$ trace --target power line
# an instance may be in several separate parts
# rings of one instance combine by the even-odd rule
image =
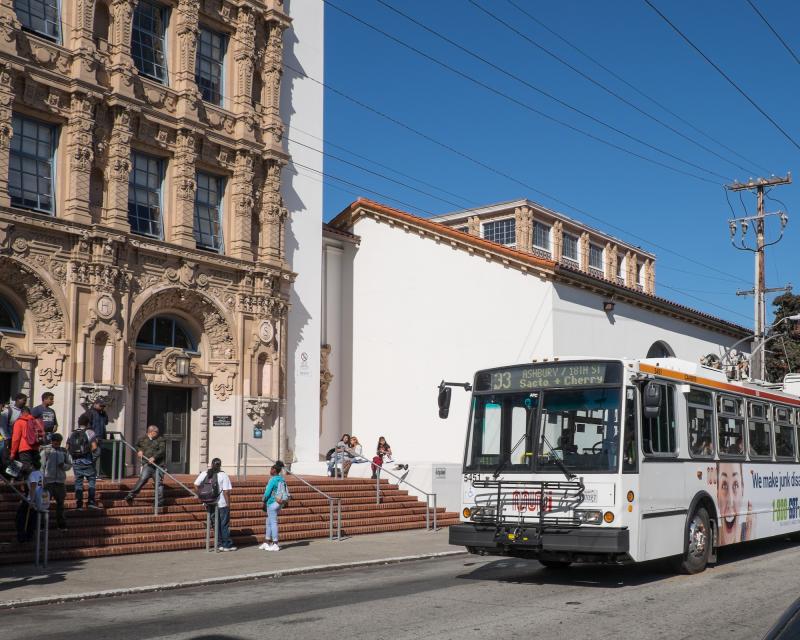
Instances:
[[[542,95],[604,127],[609,129],[657,152],[717,177],[725,177],[720,174],[664,150],[620,129],[561,99],[541,88],[534,85],[523,78],[494,63],[455,41],[433,29],[409,15],[396,8],[384,0],[375,0],[380,4],[408,20],[419,27],[494,69]]]
[[[376,26],[369,23],[333,3],[329,0],[321,0],[327,5],[366,27],[382,35],[386,38],[461,77],[523,108],[580,134],[642,160],[662,167],[674,172],[716,185],[717,183],[702,176],[688,172],[643,155],[554,117],[485,83],[462,71],[422,51]],[[725,177],[674,156],[671,156],[684,163],[698,168],[717,177]],[[671,154],[662,150],[667,156]]]
[[[607,93],[636,111],[687,141],[731,164],[745,171],[748,171],[736,163],[728,159],[667,123],[646,111],[605,85],[576,67],[558,55],[534,40],[504,20],[482,6],[475,0],[466,0],[471,4],[485,14],[531,44],[535,47]]]
[[[441,141],[426,133],[356,98],[349,93],[337,88],[330,84],[310,76],[305,72],[284,62],[283,66],[290,71],[324,88],[334,94],[358,106],[435,145],[488,171],[504,178],[565,208],[576,212],[590,219],[598,221],[606,227],[617,230],[627,237],[633,238],[650,246],[695,264],[705,269],[730,277],[729,273],[659,244],[612,223],[581,208],[573,205],[514,176],[464,152],[445,142]]]
[[[441,198],[429,192],[417,188],[409,184],[390,177],[356,163],[350,161],[338,156],[306,144],[294,139],[286,137],[288,141],[314,151],[323,155],[378,177],[419,193],[426,196],[443,202],[458,209],[461,205],[457,203]]]
[[[750,319],[747,315],[724,306],[723,306],[710,302],[703,298],[689,294],[682,290],[659,282],[657,286],[658,286],[680,293],[688,297],[721,310],[743,317]]]
[[[769,170],[759,164],[745,157],[732,148],[712,136],[675,112],[659,101],[643,91],[602,63],[597,59],[554,30],[521,6],[513,0],[505,0],[511,5],[545,30],[616,79],[667,113],[709,140],[746,162],[758,168],[764,172],[769,173]],[[740,167],[749,173],[756,173]]]
[[[649,0],[643,0],[647,5],[664,21],[694,50],[725,79],[755,108],[788,140],[800,151],[800,144],[789,134],[761,107],[734,81],[696,45],[671,21]]]
[[[761,19],[769,29],[798,64],[800,64],[800,59],[797,55],[771,24],[764,15],[751,0],[746,0],[753,10]]]
[[[314,139],[326,146],[339,149],[355,157],[370,163],[372,165],[382,168],[407,179],[412,180],[427,187],[467,203],[468,206],[479,206],[482,204],[468,199],[459,194],[447,190],[409,174],[402,172],[391,166],[359,153],[350,148],[332,142],[328,139],[324,139],[289,123],[284,122],[285,127]],[[459,210],[464,207],[463,203],[456,206]]]

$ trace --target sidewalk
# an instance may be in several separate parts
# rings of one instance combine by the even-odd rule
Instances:
[[[446,528],[435,533],[417,530],[357,536],[340,541],[318,540],[288,542],[278,553],[261,551],[255,545],[227,553],[208,553],[198,550],[107,557],[82,560],[51,562],[47,570],[37,570],[31,565],[0,567],[0,609],[72,599],[113,596],[136,592],[171,589],[212,582],[228,582],[367,565],[457,554],[464,549],[448,545],[448,532]]]

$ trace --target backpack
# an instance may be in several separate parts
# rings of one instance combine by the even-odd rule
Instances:
[[[26,420],[26,425],[24,433],[24,437],[29,446],[34,447],[44,445],[46,442],[45,430],[43,421],[37,417],[32,419]]]
[[[90,440],[85,431],[80,429],[72,432],[67,441],[67,449],[71,457],[75,460],[82,458],[84,458],[91,453],[91,445]]]
[[[198,487],[197,493],[198,497],[202,503],[208,506],[212,506],[217,503],[220,493],[219,486],[216,473],[208,473]]]
[[[282,507],[286,507],[291,499],[291,495],[289,491],[285,481],[281,480],[278,484],[274,492],[276,501],[278,501]]]

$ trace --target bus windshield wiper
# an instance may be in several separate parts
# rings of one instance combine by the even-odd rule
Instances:
[[[563,463],[561,459],[556,454],[554,449],[547,439],[543,432],[542,434],[542,441],[547,447],[555,463],[559,468],[568,480],[572,481],[576,478],[575,474],[570,472]]]
[[[525,432],[527,433],[523,434],[514,446],[507,455],[503,456],[501,461],[493,473],[493,478],[497,479],[505,466],[510,459],[513,454],[519,446],[527,437],[529,433]]]

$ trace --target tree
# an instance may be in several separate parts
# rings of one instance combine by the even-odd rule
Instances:
[[[781,337],[774,337],[766,346],[767,351],[766,356],[767,379],[777,382],[782,381],[785,375],[790,372],[800,372],[800,323],[794,323],[787,321],[777,326],[772,335]],[[775,311],[773,324],[786,317],[800,313],[800,296],[786,293],[772,300]]]

